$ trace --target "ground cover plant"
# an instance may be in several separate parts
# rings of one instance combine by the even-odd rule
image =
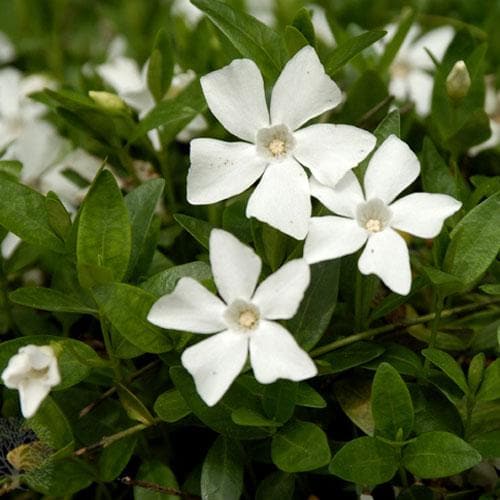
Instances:
[[[498,359],[500,333],[500,3],[496,1],[394,1],[210,0],[138,1],[22,0],[0,2],[0,494],[10,498],[259,499],[495,499],[500,493],[500,363]]]

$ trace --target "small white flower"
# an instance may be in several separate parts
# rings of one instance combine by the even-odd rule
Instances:
[[[491,135],[488,140],[478,145],[471,148],[468,152],[474,157],[482,151],[496,147],[500,144],[500,92],[495,88],[494,79],[488,77],[486,81],[485,108],[485,112],[489,115],[490,121]]]
[[[227,142],[208,138],[196,139],[191,142],[191,164],[187,180],[187,198],[191,204],[211,204],[241,193],[262,177],[249,199],[246,211],[247,217],[254,217],[298,239],[305,238],[311,213],[310,193],[307,175],[302,165],[307,166],[319,181],[333,185],[349,170],[356,166],[374,148],[375,137],[367,131],[348,125],[316,124],[297,130],[306,122],[339,104],[342,94],[334,81],[327,75],[314,49],[309,46],[300,50],[286,65],[273,88],[269,112],[267,106],[262,75],[254,62],[248,59],[237,59],[227,66],[201,78],[201,85],[210,110],[228,131],[246,142]]]
[[[7,366],[1,376],[6,387],[12,389],[17,389],[19,393],[22,413],[25,418],[29,418],[33,416],[52,388],[61,382],[57,359],[52,347],[48,346],[27,345],[20,348],[17,354],[10,358]]]
[[[430,73],[434,70],[434,63],[427,53],[426,49],[431,52],[438,62],[441,61],[455,33],[452,27],[444,26],[430,31],[421,36],[421,29],[417,26],[412,26],[390,68],[391,79],[389,87],[390,93],[398,99],[403,101],[409,99],[414,102],[417,113],[423,117],[430,113],[433,84],[433,78]],[[385,28],[388,32],[384,39],[390,40],[396,31],[396,25],[390,25]],[[375,45],[375,49],[381,54],[387,42],[382,42]]]
[[[309,263],[313,263],[336,258],[356,252],[366,243],[367,244],[357,264],[362,274],[377,274],[390,289],[405,296],[411,289],[411,274],[407,244],[396,230],[400,230],[424,238],[431,238],[438,235],[445,219],[457,211],[462,205],[455,199],[445,194],[412,193],[396,201],[393,200],[419,176],[420,167],[418,159],[406,144],[395,136],[391,134],[377,150],[370,160],[364,179],[364,193],[354,173],[350,171],[333,189],[311,179],[311,193],[329,209],[340,216],[315,217],[311,219],[310,231],[305,243],[304,256]]]
[[[13,45],[7,36],[2,32],[0,32],[0,64],[8,63],[12,61],[15,57],[15,49]]]
[[[316,375],[317,370],[314,363],[286,329],[274,320],[292,318],[296,313],[310,280],[309,266],[302,258],[290,261],[256,287],[261,268],[261,260],[252,249],[244,245],[232,235],[222,230],[214,229],[210,236],[210,259],[213,276],[222,300],[191,278],[182,278],[172,293],[161,298],[154,304],[147,319],[160,327],[204,334],[218,333],[185,350],[182,356],[182,364],[194,378],[197,390],[203,400],[210,406],[215,405],[224,394],[241,371],[250,352],[250,361],[256,378],[260,383],[268,384],[282,378],[299,381]]]

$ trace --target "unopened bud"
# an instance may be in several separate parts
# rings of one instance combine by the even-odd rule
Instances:
[[[103,91],[89,91],[88,94],[91,99],[99,106],[105,110],[114,113],[119,113],[127,110],[127,106],[121,98],[115,94],[109,92]]]
[[[464,98],[468,94],[471,84],[470,76],[464,60],[461,60],[456,62],[446,79],[446,87],[448,95],[452,100],[458,101]]]

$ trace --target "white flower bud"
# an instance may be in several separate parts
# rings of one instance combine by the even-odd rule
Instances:
[[[20,348],[17,354],[11,357],[1,377],[6,387],[12,389],[17,389],[19,393],[22,413],[25,418],[29,418],[34,415],[43,401],[49,393],[52,387],[58,385],[61,381],[56,354],[51,346],[26,345]]]
[[[114,113],[119,113],[128,110],[126,103],[117,95],[109,92],[103,91],[89,91],[88,94],[91,99],[99,106],[105,110]]]
[[[446,79],[446,89],[449,97],[453,100],[458,101],[464,98],[468,94],[471,84],[470,76],[464,60],[461,60],[456,62]]]

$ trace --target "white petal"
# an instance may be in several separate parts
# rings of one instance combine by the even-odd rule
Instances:
[[[253,294],[261,271],[261,260],[257,254],[249,247],[240,242],[238,239],[228,232],[219,229],[215,229],[211,231],[209,244],[211,267],[215,282],[220,295],[229,306],[235,299],[249,300]]]
[[[268,161],[258,157],[255,146],[247,143],[239,142],[226,142],[218,140],[201,138],[192,141],[190,157],[191,163],[187,179],[187,198],[190,204],[210,204],[241,193],[253,184],[262,174]]]
[[[468,151],[471,156],[475,156],[482,151],[490,149],[495,147],[500,144],[500,123],[494,120],[490,120],[491,135],[489,139],[482,143],[478,145],[473,147]]]
[[[427,116],[431,110],[433,85],[434,83],[433,77],[424,71],[414,70],[409,73],[407,79],[408,89],[410,98],[415,104],[416,112],[421,116]]]
[[[306,46],[296,53],[287,63],[273,88],[271,100],[271,121],[273,125],[282,123],[295,130],[309,120],[337,106],[341,101],[341,91],[334,81],[327,75],[314,49],[310,46]]]
[[[189,372],[193,376],[198,393],[208,406],[213,406],[219,401],[241,371],[247,358],[248,350],[248,336],[239,332],[225,331],[200,342],[184,351],[181,358],[183,365]]]
[[[145,86],[135,91],[128,91],[121,94],[122,99],[133,109],[139,113],[139,117],[142,118],[154,107],[155,103],[154,99],[151,93],[148,88]]]
[[[411,274],[408,249],[404,239],[395,231],[390,228],[386,229],[378,233],[371,235],[363,252],[358,262],[359,270],[364,274],[376,274],[385,284],[389,288],[398,294],[405,295],[409,293],[411,286]]]
[[[414,66],[423,69],[430,70],[434,70],[434,64],[427,51],[431,52],[439,63],[442,59],[447,49],[454,36],[455,32],[453,28],[449,26],[444,26],[430,31],[415,41],[409,49],[407,55],[409,62]]]
[[[294,338],[284,327],[277,323],[265,320],[260,322],[259,328],[250,335],[250,358],[255,377],[260,383],[266,384],[274,382],[279,378],[300,381],[315,376],[317,372],[316,366],[308,354],[299,346]]]
[[[101,65],[96,68],[97,73],[104,81],[104,82],[112,87],[121,95],[128,92],[134,92],[142,90],[145,87],[138,64],[135,60],[125,57],[116,57],[116,58]]]
[[[9,62],[15,58],[15,49],[8,37],[4,33],[0,32],[0,65]]]
[[[17,117],[20,112],[19,108],[20,102],[20,88],[22,76],[20,72],[16,69],[8,67],[4,69],[0,70],[0,116],[7,117]]]
[[[35,379],[26,379],[21,384],[19,388],[19,394],[22,414],[26,418],[30,418],[34,415],[45,398],[46,398],[50,391],[51,387]]]
[[[163,328],[200,333],[212,333],[220,331],[226,327],[222,317],[226,307],[223,302],[192,278],[184,277],[179,280],[173,292],[158,299],[153,305],[147,317],[148,321]]]
[[[413,193],[394,202],[390,207],[393,213],[393,217],[391,221],[391,226],[395,228],[423,238],[432,238],[436,236],[440,233],[445,219],[459,210],[462,204],[454,198],[450,196],[442,194],[422,193]]]
[[[18,353],[11,357],[6,367],[2,373],[1,377],[6,387],[12,389],[17,389],[24,378],[25,378],[31,367],[28,353],[18,352]]]
[[[346,172],[358,165],[371,151],[375,147],[376,139],[374,135],[362,129],[348,125],[316,124],[298,131],[294,135],[298,143],[293,154],[300,163],[309,168],[316,179],[332,188],[344,176]]]
[[[1,242],[1,254],[4,259],[9,259],[13,254],[16,249],[22,240],[18,236],[13,233],[9,232]]]
[[[337,258],[346,255],[353,253],[359,249],[365,242],[367,238],[367,231],[360,227],[356,221],[351,219],[334,216],[326,216],[322,217],[312,217],[309,232],[306,239],[304,249],[304,258],[310,263],[314,263]]]
[[[247,206],[246,213],[247,217],[254,217],[299,240],[304,239],[307,233],[311,209],[310,192],[308,178],[303,168],[292,158],[281,162],[273,163],[268,166],[260,182],[250,197]]]
[[[294,316],[303,298],[305,291],[309,285],[310,279],[310,270],[308,265],[304,259],[296,259],[287,263],[274,273],[267,277],[258,287],[252,300],[255,305],[257,305],[263,318],[272,319],[288,319]]]
[[[394,198],[414,181],[418,177],[420,170],[420,165],[416,156],[407,144],[394,135],[390,135],[376,151],[370,160],[368,167],[365,174],[364,183],[366,199],[379,198],[386,203],[390,203]]]
[[[356,207],[365,201],[361,187],[357,178],[352,171],[348,171],[336,185],[332,188],[321,183],[313,177],[310,178],[310,185],[311,195],[316,198],[326,207],[334,213],[352,218],[356,217]]]
[[[254,142],[257,131],[261,128],[269,126],[269,116],[265,96],[263,78],[257,66],[251,59],[237,59],[227,66],[202,77],[200,81],[209,109],[224,127],[230,132],[236,136],[250,142]]]

